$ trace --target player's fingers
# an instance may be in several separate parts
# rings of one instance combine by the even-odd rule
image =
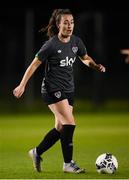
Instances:
[[[105,67],[102,66],[101,71],[104,72],[106,71]]]
[[[104,66],[100,64],[99,67],[99,68],[101,72],[105,72],[106,70]]]
[[[17,98],[20,98],[22,94],[23,93],[21,93],[17,95]]]
[[[126,55],[127,54],[128,56],[129,52],[129,49],[124,49],[120,51],[121,53]]]
[[[13,95],[16,96],[16,90],[14,88],[13,93]]]

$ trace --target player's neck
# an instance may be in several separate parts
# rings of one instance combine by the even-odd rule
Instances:
[[[58,34],[58,39],[63,42],[66,43],[70,41],[70,36],[65,36],[61,34]]]

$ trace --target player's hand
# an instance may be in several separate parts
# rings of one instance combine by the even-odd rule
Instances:
[[[124,49],[120,50],[121,54],[128,55],[129,55],[129,49]]]
[[[16,98],[20,98],[24,92],[25,91],[25,87],[18,85],[20,86],[18,86],[13,90],[13,94]]]
[[[125,63],[127,63],[128,65],[129,61],[129,49],[124,49],[120,50],[121,54],[126,55],[128,56],[125,58]]]
[[[101,72],[105,72],[106,70],[107,69],[103,66],[104,65],[98,64],[96,68],[97,71]]]

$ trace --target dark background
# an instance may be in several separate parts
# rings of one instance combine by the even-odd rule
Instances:
[[[17,104],[17,100],[12,96],[12,91],[19,83],[27,67],[34,57],[35,53],[38,51],[42,44],[46,39],[45,35],[38,32],[41,28],[46,26],[52,13],[55,8],[70,8],[75,18],[75,28],[74,33],[82,38],[86,46],[88,53],[96,62],[104,65],[107,69],[106,73],[100,73],[88,68],[81,63],[78,59],[74,66],[76,93],[76,98],[84,100],[89,100],[95,104],[101,104],[108,101],[115,100],[128,102],[129,98],[129,65],[124,62],[125,56],[120,54],[120,50],[124,48],[129,48],[129,11],[127,3],[117,2],[117,4],[113,4],[105,1],[104,2],[94,1],[85,1],[85,3],[80,1],[64,1],[31,2],[33,3],[19,1],[14,6],[11,2],[7,2],[8,7],[0,7],[0,56],[1,60],[0,67],[0,94],[1,104]],[[42,80],[43,68],[42,65],[35,73],[35,74],[28,83],[25,94],[20,101],[31,104],[32,103],[39,99],[41,100],[40,88]]]

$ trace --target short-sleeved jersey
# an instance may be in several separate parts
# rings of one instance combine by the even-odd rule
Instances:
[[[73,68],[73,64],[75,61],[77,56],[83,56],[86,54],[87,54],[86,48],[84,44],[80,38],[74,35],[72,35],[69,42],[65,43],[59,40],[57,35],[51,38],[47,41],[45,43],[41,48],[36,55],[37,58],[44,63],[45,61],[46,66],[45,71],[45,75],[44,80],[42,85],[43,87],[43,89],[45,89],[50,92],[59,90],[63,90],[65,92],[73,92],[74,90],[74,85]]]

